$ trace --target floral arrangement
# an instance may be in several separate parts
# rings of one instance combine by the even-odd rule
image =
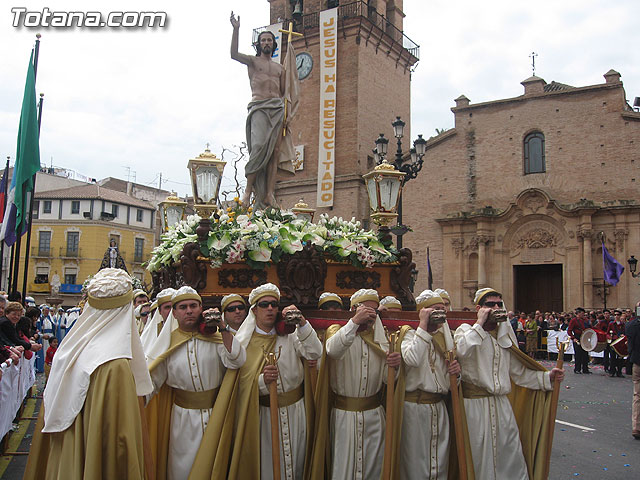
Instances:
[[[317,249],[336,261],[348,262],[357,267],[370,267],[377,263],[389,263],[397,260],[397,250],[391,245],[383,245],[375,232],[362,230],[360,222],[353,218],[349,221],[323,214],[316,224],[297,217],[291,210],[270,209],[255,212],[244,208],[237,197],[233,204],[225,210],[219,210],[210,217],[212,225],[206,244],[201,244],[201,252],[209,259],[213,268],[218,268],[224,263],[246,262],[251,268],[262,269],[270,262],[277,263],[283,254],[292,254],[303,249],[305,245],[312,244]],[[199,241],[195,232],[202,217],[193,215],[170,228],[161,238],[161,242],[152,252],[147,269],[152,272],[178,261],[186,243]]]

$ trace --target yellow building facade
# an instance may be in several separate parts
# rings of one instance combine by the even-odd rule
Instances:
[[[152,279],[143,265],[149,258],[155,243],[155,209],[151,204],[120,192],[93,185],[36,193],[31,243],[29,250],[29,259],[26,294],[34,297],[37,304],[45,302],[53,287],[57,285],[65,307],[75,305],[81,297],[81,288],[84,281],[99,270],[111,241],[115,243],[130,275],[138,279],[150,288]],[[22,260],[18,278],[18,288],[22,289],[24,261]],[[23,237],[21,257],[24,258],[27,237]]]

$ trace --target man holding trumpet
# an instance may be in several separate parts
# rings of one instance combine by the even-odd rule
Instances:
[[[425,290],[416,299],[420,322],[417,330],[407,329],[401,344],[401,351],[406,370],[399,467],[401,479],[421,478],[426,479],[446,479],[448,474],[450,434],[449,417],[445,403],[450,384],[449,375],[459,375],[461,370],[458,362],[454,359],[451,363],[446,360],[447,352],[453,350],[453,339],[446,320],[445,302],[438,294],[430,290]]]

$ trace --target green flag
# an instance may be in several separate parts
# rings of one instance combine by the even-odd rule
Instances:
[[[32,50],[28,68],[18,134],[16,159],[7,203],[6,212],[0,233],[0,239],[4,239],[9,246],[15,243],[16,239],[24,233],[28,216],[27,193],[33,194],[34,183],[33,179],[35,174],[40,168],[39,137],[39,131],[37,115],[37,103],[35,89],[34,51]]]

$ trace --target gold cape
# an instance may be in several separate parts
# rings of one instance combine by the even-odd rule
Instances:
[[[330,476],[332,461],[331,456],[330,433],[330,419],[333,402],[333,392],[331,391],[329,377],[330,361],[326,353],[326,341],[340,329],[342,325],[334,324],[327,328],[324,337],[321,364],[318,376],[314,400],[315,406],[314,437],[312,448],[305,460],[305,479],[312,480],[322,480]],[[357,334],[373,349],[376,354],[386,357],[387,353],[378,344],[373,341],[373,330],[369,329]],[[404,377],[402,377],[402,386],[404,389]],[[403,376],[403,370],[399,373]]]
[[[394,396],[393,433],[393,447],[391,461],[391,478],[396,479],[400,478],[400,463],[399,465],[405,391],[406,369],[404,362],[402,362],[395,386]],[[449,465],[449,471],[448,478],[455,480],[458,476],[455,436],[455,429],[453,423],[452,402],[450,394],[445,401],[450,420]],[[445,339],[443,331],[440,329],[432,334],[432,343],[437,353],[447,359]],[[412,327],[405,325],[400,328],[394,350],[396,352],[401,352],[401,348],[402,342],[406,333]],[[461,390],[459,390],[460,410],[463,411],[462,397]],[[470,447],[467,446],[466,453],[468,459],[471,459],[471,454]]]
[[[134,379],[127,359],[117,359],[102,364],[92,373],[84,405],[70,427],[61,432],[51,433],[41,433],[44,423],[44,404],[39,413],[24,477],[30,480],[55,479],[66,480],[127,478],[128,479],[144,479],[144,458],[141,419]]]
[[[173,407],[174,395],[173,388],[165,383],[154,397],[150,400],[145,408],[145,414],[149,432],[151,453],[156,470],[156,479],[161,480],[166,479],[167,475],[168,458],[171,421],[171,412]],[[197,338],[204,341],[216,343],[222,343],[222,338],[220,332],[210,336],[201,335],[200,333],[183,331],[178,328],[171,333],[170,347],[156,359],[152,363],[149,368],[150,373],[162,362],[168,358],[176,349],[192,338]]]
[[[549,420],[551,413],[551,399],[553,390],[548,391],[534,390],[518,386],[512,382],[512,389],[508,397],[511,404],[519,431],[522,449],[530,480],[546,480],[545,475],[546,466],[550,460],[548,453],[550,445],[549,432]],[[547,369],[524,353],[516,346],[512,345],[509,349],[517,361],[521,362],[526,368],[539,371],[547,371]],[[462,412],[465,441],[465,450],[467,454],[467,480],[475,480],[473,461],[470,447],[467,422],[464,407]],[[450,457],[455,456],[455,446],[452,442]],[[460,398],[462,398],[462,389],[460,384],[459,391]],[[455,462],[456,471],[452,473],[457,473],[457,462]],[[455,464],[450,461],[450,467]]]
[[[259,334],[254,332],[247,347],[247,360],[239,370],[228,370],[225,375],[211,416],[189,477],[194,480],[227,478],[232,479],[260,479],[260,419],[258,377],[261,373],[265,364],[264,352],[273,352],[277,336]],[[309,370],[305,365],[304,392],[307,429],[307,458],[310,454],[310,449],[313,444],[313,406]]]

